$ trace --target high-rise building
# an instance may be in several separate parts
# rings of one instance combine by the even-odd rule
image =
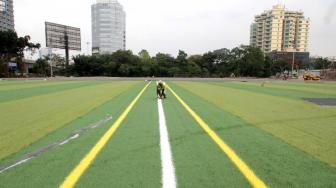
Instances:
[[[286,10],[284,5],[275,5],[273,9],[256,16],[255,17],[254,23],[252,23],[250,33],[250,45],[252,45],[261,48],[266,54],[273,51],[294,52],[307,52],[308,43],[309,25],[309,19],[305,18],[303,12],[299,11],[290,11]]]
[[[9,30],[14,30],[14,17],[13,4],[13,0],[0,0],[0,31]]]
[[[126,46],[126,15],[121,4],[116,0],[97,0],[96,4],[93,4],[91,8],[92,16],[92,49],[93,53],[112,53],[118,50],[125,50]]]

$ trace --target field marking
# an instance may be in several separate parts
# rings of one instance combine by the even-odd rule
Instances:
[[[86,155],[80,162],[71,172],[65,179],[61,185],[60,186],[61,188],[65,188],[74,187],[74,186],[81,176],[89,166],[96,157],[97,155],[102,149],[118,128],[139,99],[151,82],[145,86],[129,105],[125,110],[119,117],[112,125],[109,129],[99,140],[91,150]]]
[[[9,166],[5,167],[4,169],[0,170],[0,174],[1,173],[9,169],[24,163],[33,158],[35,157],[31,157],[26,159],[25,159],[18,162]]]
[[[268,187],[266,185],[253,171],[235,152],[232,148],[228,145],[209,127],[207,123],[188,106],[172,89],[168,86],[167,87],[178,100],[182,105],[191,115],[198,123],[204,130],[213,140],[222,150],[236,166],[250,183],[253,187],[260,188],[264,188]]]
[[[161,156],[162,176],[162,187],[165,188],[175,188],[176,186],[175,170],[174,168],[173,161],[169,139],[168,132],[166,124],[166,120],[161,99],[158,99],[158,107],[159,117],[160,137],[160,142]]]
[[[25,154],[17,160],[10,162],[6,164],[0,164],[0,173],[1,173],[12,168],[24,163],[31,159],[39,156],[46,152],[55,148],[62,145],[66,144],[72,140],[76,139],[77,138],[82,134],[89,130],[89,129],[93,129],[111,120],[112,120],[112,116],[108,115],[109,116],[105,116],[105,118],[98,121],[88,126],[72,132],[69,136],[64,139],[58,141],[36,150]]]

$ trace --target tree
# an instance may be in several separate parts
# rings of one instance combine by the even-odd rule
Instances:
[[[18,66],[20,70],[21,74],[22,77],[25,69],[25,63],[23,63],[24,53],[25,50],[31,50],[38,49],[40,48],[40,44],[36,44],[29,42],[30,40],[30,36],[26,36],[24,37],[19,37],[16,42],[17,42],[16,47],[17,45],[17,54],[16,56],[17,62],[19,66]]]
[[[193,63],[194,63],[201,67],[202,65],[202,55],[192,55],[187,59],[188,63],[188,64]]]
[[[119,67],[118,72],[121,76],[128,76],[130,72],[130,70],[129,65],[125,64],[123,64]]]
[[[66,63],[65,60],[66,62],[65,58],[58,54],[53,53],[53,54],[50,55],[52,56],[45,56],[44,58],[49,61],[50,60],[53,66],[60,68],[64,68]]]
[[[79,55],[73,58],[74,62],[70,69],[70,70],[74,71],[71,74],[79,76],[90,76],[91,74],[91,67],[93,66],[95,59],[94,61],[94,57],[90,57],[83,55]]]
[[[280,59],[275,59],[272,66],[271,67],[271,71],[273,75],[277,74],[278,73],[282,73],[286,70],[290,70],[291,68],[291,67],[288,63],[288,61],[284,58],[278,58]]]
[[[103,65],[104,71],[104,75],[107,76],[116,76],[117,74],[116,75],[117,69],[117,64],[116,62],[110,61],[111,62],[107,62]]]
[[[223,48],[224,49],[215,50],[214,53],[216,56],[216,61],[215,59],[216,65],[216,70],[217,74],[220,74],[220,76],[228,77],[229,76],[233,73],[235,68],[234,64],[235,65],[232,61],[231,57],[231,53],[229,49]]]
[[[25,69],[25,65],[22,60],[23,60],[25,50],[32,50],[40,48],[40,44],[36,43],[36,44],[29,42],[30,40],[30,36],[18,37],[16,32],[14,31],[9,30],[5,31],[0,31],[0,63],[3,68],[0,69],[5,71],[1,73],[0,72],[0,76],[9,76],[8,73],[8,67],[7,63],[12,59],[15,58],[20,71],[22,76]]]
[[[136,60],[134,59],[139,57],[134,56],[132,51],[128,50],[127,51],[121,50],[119,50],[115,52],[111,55],[113,61],[117,62],[121,64],[131,64]]]
[[[264,73],[263,77],[270,77],[272,74],[272,65],[274,64],[272,59],[270,58],[272,57],[266,56],[265,58],[265,62]]]
[[[189,63],[187,68],[187,72],[189,77],[196,77],[202,75],[202,71],[200,67],[195,63]]]
[[[183,50],[179,50],[178,54],[176,58],[176,62],[181,66],[186,65],[187,63],[187,55],[188,57],[187,52],[186,54]]]
[[[2,72],[0,72],[0,77],[5,77],[3,76],[9,77],[8,72],[8,64],[7,64],[12,58],[16,56],[17,52],[17,47],[16,43],[18,38],[16,32],[10,31],[0,31],[0,64]]]
[[[168,76],[173,77],[175,77],[179,75],[181,71],[180,68],[176,67],[172,67],[168,69]]]
[[[211,74],[215,72],[216,72],[216,61],[217,57],[215,53],[211,52],[206,52],[208,53],[203,54],[202,58],[202,62],[201,67],[203,70],[203,72],[209,72],[206,74]],[[205,71],[206,70],[208,71]]]
[[[258,48],[250,46],[242,46],[245,52],[241,62],[242,62],[241,69],[241,74],[244,76],[251,76],[262,77],[264,74],[264,55],[262,51]]]
[[[319,57],[315,58],[312,58],[310,61],[311,67],[309,68],[318,69],[328,69],[331,63],[327,58]]]
[[[152,59],[154,63],[155,71],[155,76],[169,76],[169,74],[168,69],[174,66],[175,59],[170,54],[158,53],[157,53],[155,57]]]
[[[48,74],[50,66],[49,65],[47,60],[45,59],[39,58],[35,63],[33,68],[34,72],[38,74],[40,76],[46,77]]]
[[[193,55],[188,57],[187,53],[181,50],[175,58],[169,54],[161,53],[157,53],[154,57],[150,57],[146,50],[141,50],[138,55],[134,55],[131,51],[127,50],[127,51],[120,50],[112,54],[89,56],[78,56],[74,58],[75,64],[69,68],[71,69],[73,75],[84,76],[164,76],[162,77],[168,76],[175,77],[179,76],[192,77],[228,77],[232,75],[233,72],[235,76],[269,77],[268,76],[275,72],[286,68],[286,65],[281,61],[273,61],[270,57],[265,57],[263,52],[258,48],[243,45],[230,50],[225,48],[206,53],[202,55]]]
[[[139,57],[143,63],[149,63],[151,59],[151,58],[147,50],[143,49],[144,50],[141,50],[138,54]]]

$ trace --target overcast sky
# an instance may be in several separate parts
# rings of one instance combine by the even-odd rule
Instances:
[[[126,12],[126,48],[131,49],[134,53],[138,53],[142,49],[147,49],[152,56],[159,52],[169,53],[173,55],[177,54],[178,49],[184,50],[189,54],[200,54],[209,51],[221,48],[232,48],[242,44],[249,44],[249,29],[255,15],[261,13],[265,10],[271,9],[273,5],[280,3],[285,4],[286,8],[290,10],[302,10],[307,18],[311,18],[311,24],[309,40],[309,49],[311,55],[336,56],[336,0],[260,0],[256,1],[248,0],[119,0]],[[45,46],[45,41],[44,22],[49,21],[81,28],[82,36],[82,53],[88,53],[91,47],[91,5],[96,1],[92,0],[14,0],[15,28],[19,35],[30,35],[33,42],[38,42]]]

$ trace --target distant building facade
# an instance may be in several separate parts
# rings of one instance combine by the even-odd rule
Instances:
[[[0,31],[9,30],[15,30],[14,25],[14,15],[13,4],[13,0],[0,0]]]
[[[290,64],[294,63],[294,69],[298,69],[300,67],[304,67],[309,64],[310,54],[309,52],[290,52],[286,51],[282,52],[278,51],[273,51],[268,54],[273,60],[276,60],[286,62],[286,63],[292,65]]]
[[[300,11],[290,11],[286,10],[284,5],[275,5],[272,10],[266,11],[259,15],[255,16],[254,22],[251,24],[250,33],[250,45],[258,47],[264,52],[267,53],[274,51],[289,52],[307,52],[308,46],[308,40],[309,28],[310,20],[304,17],[304,13]]]
[[[92,53],[112,53],[119,50],[125,50],[126,46],[126,14],[123,9],[122,5],[116,0],[97,0],[97,2],[91,6],[92,18]]]

